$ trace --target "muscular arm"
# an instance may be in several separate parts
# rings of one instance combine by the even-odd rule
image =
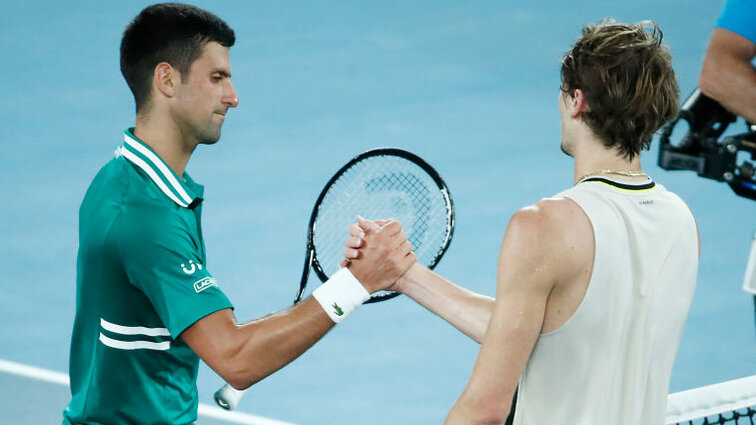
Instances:
[[[756,70],[751,62],[756,55],[756,44],[738,34],[722,28],[715,28],[706,51],[702,72],[699,79],[699,86],[703,93],[716,100],[732,112],[752,122],[756,122]]]
[[[494,305],[494,299],[457,285],[419,264],[415,264],[392,288],[408,296],[427,309],[445,320],[463,333],[479,343],[482,342],[492,314]]]
[[[294,360],[326,334],[335,325],[316,300],[310,297],[301,303],[286,310],[239,325],[230,309],[221,310],[204,317],[185,329],[180,336],[194,351],[197,355],[230,384],[237,389],[245,389]],[[416,258],[399,223],[394,221],[380,227],[376,226],[367,234],[363,258],[353,262],[350,268],[353,274],[363,285],[368,292],[374,292],[388,287],[414,263]]]
[[[565,283],[574,281],[579,276],[585,277],[585,265],[582,260],[587,257],[590,246],[583,243],[592,240],[592,233],[573,223],[590,225],[577,205],[568,199],[544,201],[516,213],[510,222],[500,252],[497,274],[497,292],[492,316],[470,379],[464,391],[448,414],[445,425],[502,424],[507,417],[518,380],[528,360],[540,333],[563,319],[561,312],[549,313],[547,307],[553,294],[563,289]]]
[[[294,360],[314,344],[335,325],[314,298],[310,297],[294,307],[242,324],[238,324],[231,310],[226,309],[213,313],[198,321],[184,331],[181,336],[196,354],[232,386],[238,389],[243,389],[257,382]]]

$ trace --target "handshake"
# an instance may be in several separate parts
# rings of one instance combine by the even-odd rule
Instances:
[[[407,236],[399,222],[393,219],[371,221],[357,215],[357,222],[349,227],[349,237],[345,240],[344,258],[341,262],[341,267],[347,267],[369,294],[382,290],[398,291],[397,282],[417,260],[417,256],[412,250],[412,244],[407,240]]]
[[[330,277],[324,284],[314,290],[312,295],[334,323],[340,323],[356,308],[370,299],[370,294],[383,290],[398,291],[399,280],[417,260],[417,256],[412,250],[412,246],[398,221],[392,219],[373,221],[357,216],[358,222],[349,227],[349,236],[345,242],[344,257],[340,263],[341,269]]]

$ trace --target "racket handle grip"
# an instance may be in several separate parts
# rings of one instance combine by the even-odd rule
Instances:
[[[235,410],[237,406],[239,401],[245,392],[245,390],[238,390],[232,387],[228,384],[225,384],[222,388],[215,392],[214,398],[217,404],[222,408],[228,410]]]

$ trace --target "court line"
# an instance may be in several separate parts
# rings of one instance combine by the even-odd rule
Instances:
[[[252,414],[235,411],[227,411],[217,407],[200,402],[197,415],[205,417],[237,424],[250,425],[295,425],[295,424]],[[37,380],[55,384],[69,386],[70,382],[69,376],[64,373],[36,367],[6,360],[0,358],[0,372],[4,372]]]
[[[63,373],[49,370],[23,364],[0,359],[0,371],[51,383],[68,386],[70,385],[69,375]]]

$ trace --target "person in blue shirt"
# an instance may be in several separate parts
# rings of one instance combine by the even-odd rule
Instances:
[[[756,3],[752,0],[728,0],[722,10],[707,48],[699,81],[699,87],[703,93],[717,101],[729,110],[753,123],[756,122],[756,70],[752,62],[756,54]]]

